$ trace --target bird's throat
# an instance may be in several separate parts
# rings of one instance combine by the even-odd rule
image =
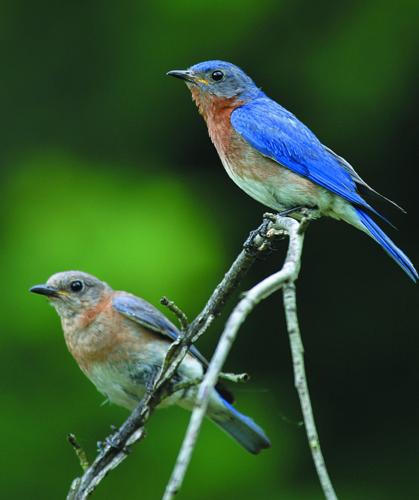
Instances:
[[[224,98],[215,96],[211,94],[202,92],[198,87],[191,87],[192,97],[198,108],[199,112],[203,117],[207,124],[209,134],[211,139],[220,155],[226,154],[229,151],[232,138],[232,129],[230,119],[232,112],[244,103],[236,97],[230,98]]]

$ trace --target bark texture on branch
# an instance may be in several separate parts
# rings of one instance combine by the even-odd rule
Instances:
[[[300,223],[291,218],[276,216],[269,230],[273,234],[279,234],[285,230],[289,236],[289,244],[286,258],[281,270],[265,279],[247,292],[234,309],[227,322],[202,383],[199,388],[197,399],[178,458],[163,496],[163,500],[172,500],[180,489],[191,459],[208,404],[211,391],[217,382],[224,363],[235,340],[240,327],[257,304],[283,287],[284,304],[293,362],[296,387],[298,391],[307,435],[314,462],[325,497],[329,500],[336,500],[336,496],[324,462],[317,433],[310,400],[304,366],[302,342],[300,335],[296,310],[295,282],[299,274],[305,229],[308,221],[304,220]]]

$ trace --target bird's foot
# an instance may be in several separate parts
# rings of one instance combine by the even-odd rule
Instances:
[[[263,215],[263,219],[266,220],[273,222],[275,222],[277,217],[277,215],[276,213],[266,212]]]
[[[275,217],[274,214],[264,214],[264,218],[263,222],[259,228],[250,232],[248,237],[243,245],[243,249],[248,253],[252,255],[256,255],[261,249],[265,250],[268,245],[271,250],[270,244],[268,241],[268,234],[269,226],[273,219],[267,216]],[[264,240],[261,243],[260,239]]]

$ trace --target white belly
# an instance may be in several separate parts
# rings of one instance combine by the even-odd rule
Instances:
[[[146,353],[142,352],[128,362],[108,363],[98,363],[94,365],[88,374],[89,379],[93,382],[97,389],[109,399],[112,403],[132,410],[138,403],[144,395],[146,391],[146,383],[149,383],[156,374],[161,365],[166,350],[162,351],[158,348],[148,350]],[[203,372],[201,363],[191,356],[187,356],[182,363],[179,370],[179,381],[201,378]],[[163,401],[158,407],[162,407],[180,403],[183,407],[186,402],[180,400],[184,398],[189,399],[194,399],[195,395],[193,390],[189,391],[181,390],[172,394]]]
[[[316,186],[307,180],[267,158],[261,156],[256,159],[252,158],[247,161],[255,161],[259,170],[263,172],[265,167],[271,170],[273,165],[275,169],[275,175],[267,176],[261,180],[251,176],[245,176],[237,174],[237,169],[224,155],[220,155],[223,165],[229,176],[239,187],[255,200],[277,211],[281,211],[300,206],[309,207],[319,207],[322,211],[326,211],[332,200],[332,194],[319,186]],[[254,164],[251,164],[248,169],[256,168]],[[306,189],[308,184],[311,189]]]
[[[92,369],[89,375],[90,379],[99,391],[107,397],[114,404],[130,409],[134,408],[143,396],[145,392],[145,387],[134,383],[130,380],[129,376],[125,374],[115,366],[110,364],[96,364]]]

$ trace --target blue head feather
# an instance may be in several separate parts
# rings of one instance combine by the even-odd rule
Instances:
[[[211,60],[198,63],[187,70],[198,79],[197,83],[203,92],[208,92],[217,96],[226,98],[239,97],[245,101],[264,95],[262,91],[258,88],[251,78],[241,69],[237,66],[228,62],[217,60]],[[218,76],[222,75],[219,80],[214,80],[213,75],[218,72]],[[206,82],[200,84],[199,79]]]

